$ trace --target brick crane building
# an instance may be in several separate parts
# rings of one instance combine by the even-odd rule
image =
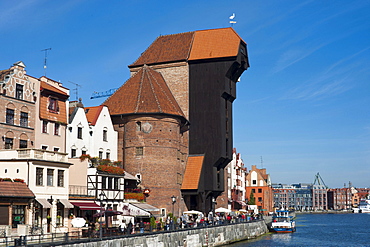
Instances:
[[[246,44],[232,28],[222,28],[167,35],[158,37],[129,68],[133,77],[129,80],[144,75],[149,71],[154,75],[153,80],[160,77],[152,71],[159,72],[169,90],[168,98],[173,106],[178,104],[179,108],[175,113],[166,114],[172,118],[161,122],[173,126],[162,126],[161,131],[149,121],[153,114],[148,114],[147,107],[153,104],[162,107],[154,96],[150,98],[148,102],[136,102],[134,113],[144,113],[139,119],[137,114],[128,120],[128,113],[124,111],[111,113],[116,129],[119,133],[119,148],[118,159],[123,159],[125,168],[130,174],[135,174],[138,169],[146,164],[155,163],[149,171],[141,169],[142,183],[146,186],[153,187],[161,184],[163,179],[171,180],[171,190],[161,185],[160,191],[154,192],[170,204],[172,194],[177,197],[177,202],[185,202],[187,209],[196,209],[207,213],[212,207],[212,201],[224,191],[224,168],[232,159],[232,104],[236,97],[236,83],[241,75],[249,66]],[[130,143],[127,136],[131,129],[141,129],[151,129],[157,136],[152,139],[152,145],[147,144],[130,148]],[[120,89],[103,103],[112,111],[126,100],[138,100],[138,95],[154,89],[149,87],[133,87],[131,91],[134,96],[128,96],[119,99]],[[175,156],[171,157],[162,151],[161,145],[167,145],[172,138],[179,139]],[[174,169],[179,166],[178,172],[169,174],[168,170]],[[131,138],[143,141],[143,134]],[[190,130],[185,132],[187,119],[190,123]],[[153,177],[152,183],[148,183],[148,177]],[[142,155],[141,159],[137,158],[138,154]],[[150,125],[143,126],[147,121]],[[180,190],[175,194],[175,188]],[[175,162],[168,161],[175,158]],[[176,128],[176,137],[173,132]],[[160,135],[165,135],[163,140]],[[154,151],[149,153],[147,149]]]

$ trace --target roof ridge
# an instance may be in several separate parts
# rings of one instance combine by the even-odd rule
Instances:
[[[152,83],[151,80],[150,76],[151,76],[159,87],[161,86],[157,83],[157,82],[154,76],[150,73],[149,72],[148,67],[146,66],[143,68],[147,74],[148,80],[149,80],[149,84],[151,88],[156,101],[158,107],[160,112],[163,113],[163,110],[162,109],[156,93],[155,92],[155,88],[154,88]]]
[[[139,89],[138,96],[136,104],[135,111],[133,112],[137,113],[139,108],[140,101],[142,88],[144,75],[144,69],[141,69],[139,72],[143,73],[142,74],[141,76]],[[145,68],[145,63],[144,66]]]

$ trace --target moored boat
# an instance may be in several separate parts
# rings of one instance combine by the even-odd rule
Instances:
[[[368,199],[362,199],[360,200],[358,208],[353,208],[353,212],[356,213],[370,213],[370,197],[366,198]]]
[[[295,221],[294,221],[292,216],[289,215],[289,211],[287,210],[277,210],[275,215],[272,218],[271,227],[271,231],[278,233],[291,233],[295,231],[296,230],[295,225]]]

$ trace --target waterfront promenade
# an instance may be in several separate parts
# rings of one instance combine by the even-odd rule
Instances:
[[[212,225],[193,228],[188,228],[166,231],[139,233],[127,235],[114,235],[108,236],[106,235],[101,238],[95,238],[70,235],[69,233],[63,234],[31,236],[26,236],[13,239],[13,241],[8,240],[0,245],[1,246],[68,246],[83,247],[87,246],[91,247],[108,246],[112,247],[119,246],[166,246],[170,247],[181,246],[192,246],[196,247],[205,246],[219,246],[231,243],[258,237],[268,232],[264,219],[254,220],[254,221],[233,223],[218,225]]]

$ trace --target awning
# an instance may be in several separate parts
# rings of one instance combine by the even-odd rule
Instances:
[[[123,214],[121,215],[128,216],[150,216],[150,214],[149,212],[134,205],[130,203],[124,203],[122,209]]]
[[[133,205],[146,211],[151,212],[156,212],[161,210],[149,204],[145,203],[130,203]]]
[[[82,210],[99,210],[102,208],[94,202],[92,201],[79,202],[71,201],[71,203],[75,206],[79,207],[81,211]]]
[[[44,208],[51,208],[52,206],[47,200],[47,199],[36,198],[36,201]]]
[[[65,207],[66,208],[73,208],[74,206],[67,200],[69,199],[59,199],[59,200]]]

